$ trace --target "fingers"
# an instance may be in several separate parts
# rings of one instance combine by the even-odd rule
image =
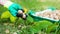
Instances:
[[[23,9],[19,9],[18,12],[19,13],[24,13],[24,10]]]
[[[27,15],[25,14],[23,14],[23,20],[26,20],[27,19]]]
[[[17,17],[19,17],[25,20],[26,20],[27,16],[27,15],[23,13],[19,13],[18,15],[17,13]]]
[[[26,18],[26,16],[23,12],[23,18]]]
[[[10,9],[10,13],[14,16],[15,16],[17,15],[17,11],[13,8],[14,9]]]
[[[16,13],[18,14],[15,16],[20,17],[22,18],[23,14]]]
[[[22,10],[18,10],[18,13],[22,14],[23,13]]]

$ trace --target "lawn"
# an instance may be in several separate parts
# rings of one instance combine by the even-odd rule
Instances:
[[[24,20],[20,19],[13,23],[11,23],[9,19],[0,19],[0,34],[60,34],[60,27],[58,22],[53,22],[55,23],[45,20],[37,22],[33,21],[33,20],[29,15],[27,20]],[[23,7],[28,9],[29,10],[38,11],[43,10],[49,7],[57,7],[55,8],[60,9],[60,0],[10,0],[13,2],[17,3]],[[1,14],[5,11],[7,11],[7,8],[4,8],[1,4],[0,7],[0,16],[1,18]]]

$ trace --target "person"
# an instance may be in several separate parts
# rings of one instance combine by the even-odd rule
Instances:
[[[22,6],[18,4],[14,3],[9,0],[0,0],[0,4],[7,8],[11,14],[12,16],[16,17],[20,17],[25,20],[26,20],[27,16],[24,12],[24,10]]]

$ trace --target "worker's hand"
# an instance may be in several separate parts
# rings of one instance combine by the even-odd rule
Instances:
[[[1,19],[10,19],[11,22],[16,22],[16,21],[18,18],[11,15],[12,14],[8,11],[6,11],[1,14]]]
[[[25,20],[26,20],[28,15],[27,14],[23,14],[22,19]]]
[[[21,6],[17,4],[10,1],[8,1],[4,4],[5,8],[6,6],[10,12],[13,16],[16,16],[18,12],[18,10],[23,10]]]
[[[21,19],[26,20],[27,19],[27,15],[23,13],[21,13],[19,14],[18,12],[17,17],[23,18]]]
[[[8,9],[12,15],[12,16],[19,17],[20,17],[25,20],[27,16],[26,17],[25,11],[26,13],[26,9],[23,8],[19,5],[10,1],[8,1],[3,5],[8,8]]]

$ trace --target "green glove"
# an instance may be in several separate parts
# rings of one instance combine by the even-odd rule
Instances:
[[[59,20],[54,20],[52,19],[40,17],[35,15],[36,13],[36,12],[35,12],[31,10],[30,9],[29,14],[34,20],[35,21],[47,20],[54,22],[58,21]],[[53,8],[51,8],[51,7],[41,12],[48,11],[52,11],[57,9]],[[37,12],[37,14],[38,13],[40,12]]]
[[[11,22],[16,22],[16,21],[18,18],[11,15],[12,14],[8,11],[6,11],[2,13],[1,18],[2,19],[10,19]]]
[[[13,16],[16,16],[18,12],[18,10],[21,10],[23,8],[17,4],[13,4],[8,8],[10,12]]]
[[[31,10],[27,13],[30,14],[28,15],[32,17],[34,21],[40,21],[40,19],[39,18],[35,16],[35,12]]]
[[[13,16],[16,16],[18,11],[18,10],[22,10],[22,7],[19,5],[10,1],[7,1],[4,5],[4,7],[8,8],[8,9]]]

